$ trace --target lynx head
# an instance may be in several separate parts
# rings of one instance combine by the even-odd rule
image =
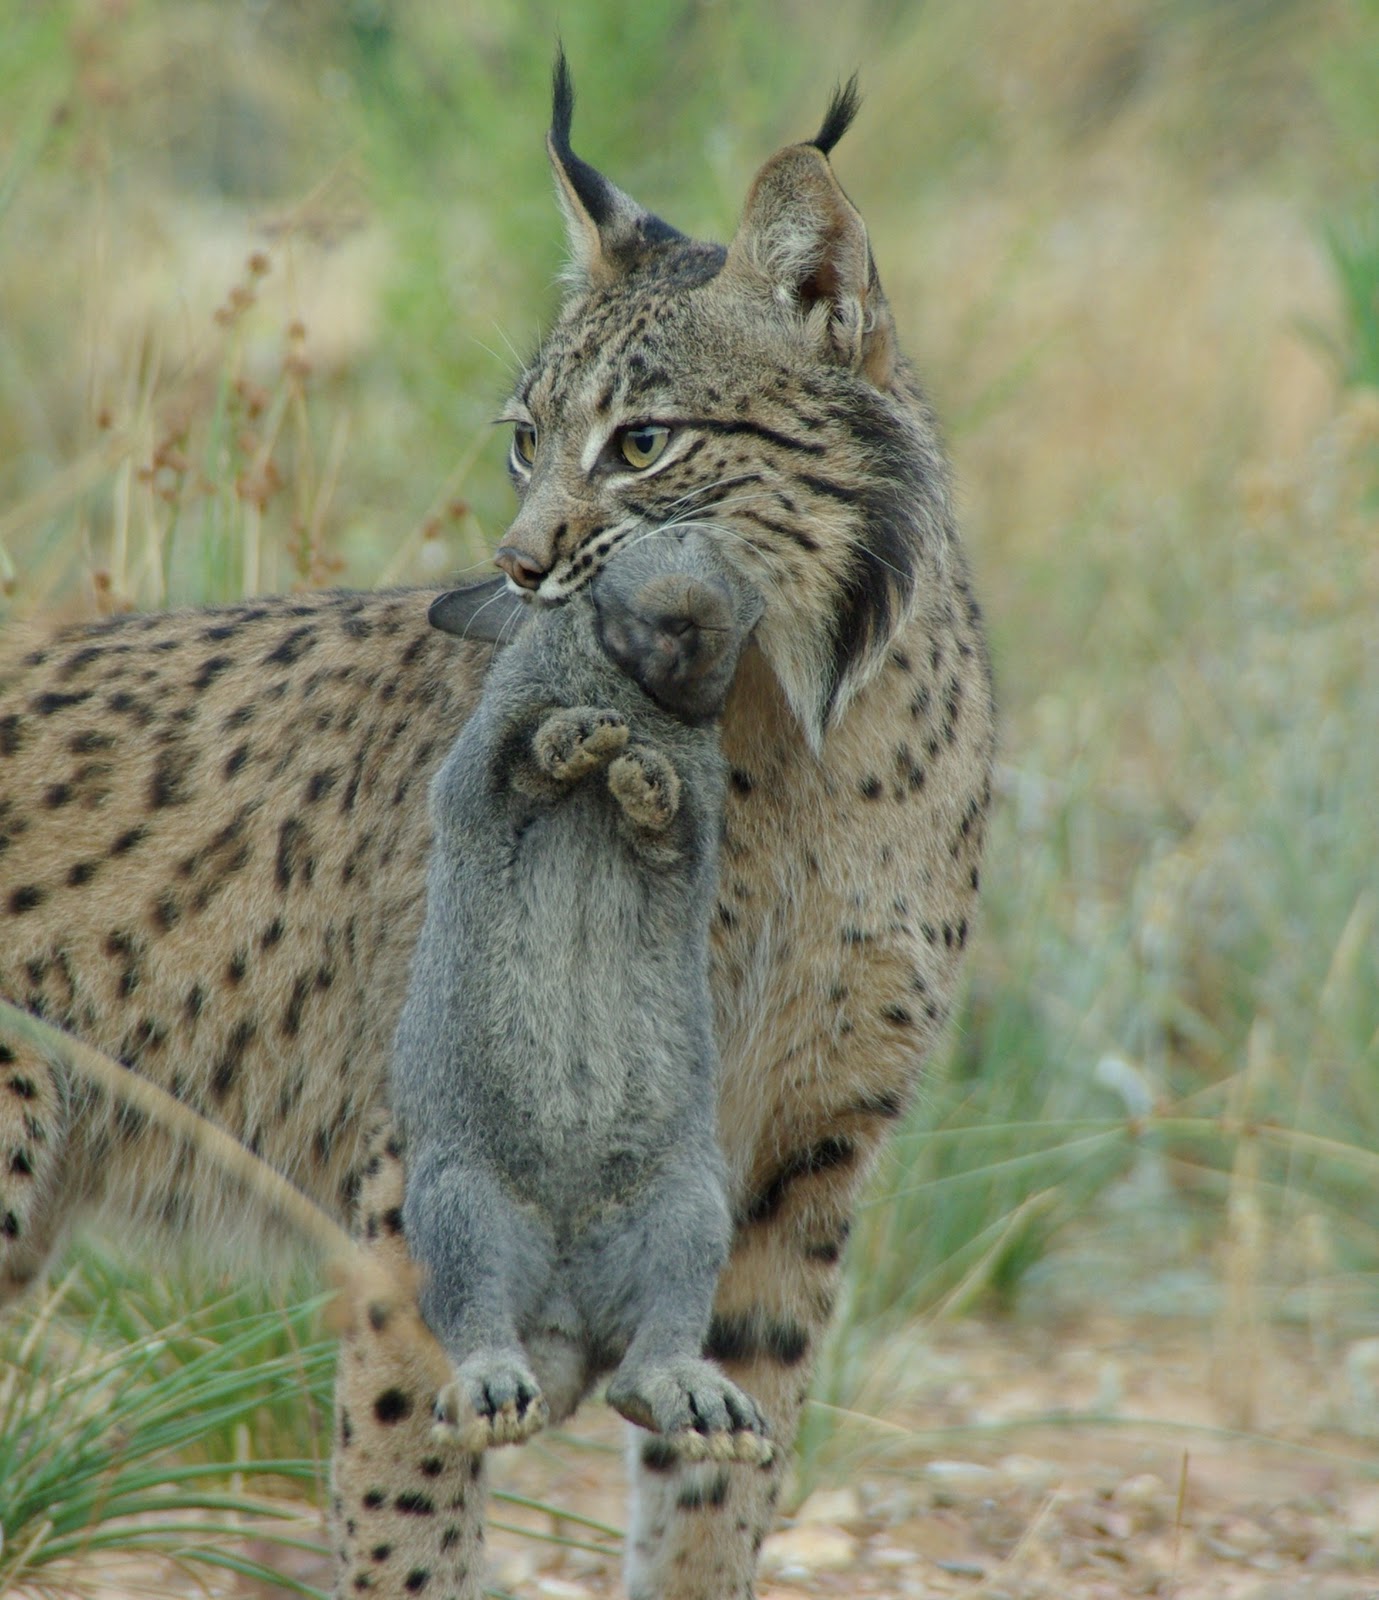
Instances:
[[[514,426],[509,466],[521,503],[495,557],[511,583],[539,603],[559,603],[587,584],[613,551],[655,528],[702,529],[765,600],[756,638],[816,751],[828,725],[885,659],[886,646],[922,598],[924,568],[940,561],[948,527],[946,472],[931,420],[902,363],[861,218],[834,177],[828,155],[858,109],[855,82],[836,93],[815,139],[782,149],[761,168],[750,187],[738,231],[728,247],[692,241],[628,197],[570,149],[573,90],[563,56],[557,57],[549,153],[570,240],[566,298],[553,329],[520,377],[504,416]]]

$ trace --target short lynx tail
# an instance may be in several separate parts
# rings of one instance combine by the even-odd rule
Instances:
[[[301,1235],[321,1249],[331,1263],[331,1275],[344,1294],[347,1304],[391,1302],[405,1305],[414,1298],[414,1282],[382,1283],[386,1271],[375,1257],[365,1253],[345,1229],[278,1172],[219,1127],[115,1059],[0,998],[0,1038],[12,1037],[107,1091],[195,1147],[262,1204],[270,1208]]]

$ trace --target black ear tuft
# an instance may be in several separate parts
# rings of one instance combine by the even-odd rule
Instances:
[[[822,126],[810,143],[827,156],[850,126],[859,110],[861,101],[858,85],[858,75],[855,71],[845,85],[836,87],[826,112]]]
[[[612,185],[594,168],[573,153],[570,142],[574,105],[574,89],[563,46],[558,45],[553,72],[552,119],[550,134],[551,147],[579,201],[596,228],[602,230],[613,221],[619,196]]]
[[[570,141],[574,104],[574,94],[573,85],[562,43],[558,41],[552,77],[552,114],[550,131],[552,140],[560,154],[567,157],[570,152]]]

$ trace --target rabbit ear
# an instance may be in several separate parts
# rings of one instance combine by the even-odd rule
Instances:
[[[428,609],[428,621],[436,628],[468,640],[501,644],[510,642],[528,619],[528,608],[520,597],[512,593],[506,577],[495,577],[484,582],[450,591],[438,597]]]

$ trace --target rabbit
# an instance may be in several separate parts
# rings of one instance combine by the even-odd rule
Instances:
[[[606,1373],[608,1402],[629,1420],[661,1435],[671,1459],[766,1462],[772,1453],[759,1407],[701,1353],[731,1232],[725,1169],[715,1130],[717,1061],[707,959],[727,774],[716,723],[763,602],[696,531],[648,535],[620,552],[563,606],[525,604],[502,579],[441,596],[429,619],[447,632],[499,642],[478,708],[446,756],[432,785],[426,913],[395,1038],[390,1087],[407,1169],[401,1228],[422,1276],[421,1311],[451,1361],[453,1377],[436,1398],[436,1433],[473,1452],[522,1439],[567,1415]]]

